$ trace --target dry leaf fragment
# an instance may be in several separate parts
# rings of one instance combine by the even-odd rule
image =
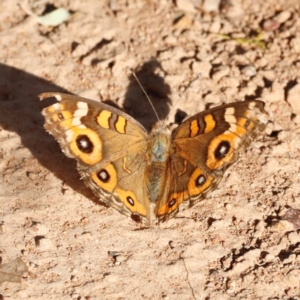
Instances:
[[[5,281],[14,282],[21,282],[21,278],[23,274],[24,273],[28,271],[28,269],[26,265],[22,260],[21,258],[17,258],[5,264],[1,265],[0,266],[0,284]]]
[[[290,208],[283,216],[282,219],[287,221],[293,224],[295,229],[296,230],[300,229],[300,210]]]
[[[30,16],[34,16],[39,24],[43,25],[44,26],[50,26],[55,27],[63,23],[68,20],[71,16],[71,15],[67,9],[63,8],[58,8],[42,16],[38,16],[35,14],[28,8],[22,3],[23,4],[19,4],[23,11]]]
[[[44,26],[52,26],[54,27],[59,25],[63,23],[69,19],[71,15],[66,9],[62,8],[59,8],[43,16],[37,16],[38,23]]]

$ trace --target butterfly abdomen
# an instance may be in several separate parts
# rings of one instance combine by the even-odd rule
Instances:
[[[163,193],[164,189],[164,185],[166,178],[166,164],[164,163],[160,163],[154,162],[148,167],[147,176],[147,190],[149,198],[150,199],[152,203],[154,203],[159,199],[160,199]]]

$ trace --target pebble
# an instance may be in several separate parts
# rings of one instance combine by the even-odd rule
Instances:
[[[283,11],[277,15],[274,19],[275,20],[279,22],[279,23],[283,23],[287,21],[291,16],[291,12],[289,11]]]
[[[195,9],[194,5],[191,0],[177,0],[176,3],[177,7],[182,10],[187,12],[191,12],[193,13],[197,12],[196,7]]]
[[[178,20],[174,25],[174,28],[179,29],[188,28],[192,26],[192,21],[190,17],[186,14],[184,15],[179,19]]]
[[[287,97],[287,101],[290,105],[293,111],[296,115],[300,114],[300,103],[299,99],[300,89],[300,84],[298,83],[292,88],[288,91]]]
[[[53,248],[53,244],[52,241],[46,238],[43,238],[39,240],[38,247],[40,251],[45,251]]]
[[[280,24],[277,20],[270,19],[263,22],[263,29],[266,31],[274,31],[279,28]]]
[[[300,51],[300,37],[296,37],[294,38],[290,41],[290,45],[292,48],[294,52],[299,53]]]
[[[219,11],[221,0],[204,0],[203,6],[203,10],[207,12],[219,12]]]
[[[222,27],[220,19],[216,18],[216,20],[212,22],[210,29],[210,32],[217,33],[219,33],[221,29],[221,25]]]
[[[256,75],[257,74],[256,69],[253,65],[248,65],[244,67],[243,67],[241,71],[243,71],[241,72],[247,76],[252,77]]]

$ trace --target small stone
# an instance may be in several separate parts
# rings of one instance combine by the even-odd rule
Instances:
[[[219,11],[221,0],[204,0],[203,6],[203,10],[207,12],[219,12]]]
[[[192,23],[192,21],[190,17],[186,14],[184,15],[175,22],[174,27],[174,28],[179,29],[187,28],[191,27]]]
[[[31,172],[27,172],[26,174],[28,178],[31,178],[29,179],[34,180],[38,178],[38,175],[35,173]]]
[[[283,23],[287,21],[291,16],[291,12],[289,11],[283,11],[277,15],[274,19],[275,20],[279,22],[279,23]]]
[[[116,257],[115,261],[115,265],[119,265],[124,262],[128,260],[128,257],[124,255],[120,255]]]
[[[234,1],[227,5],[225,12],[227,18],[231,20],[231,22],[231,23],[235,23],[239,21],[245,14],[244,8],[243,8],[242,4],[238,1]],[[226,22],[223,26],[224,26],[223,29],[224,31],[224,27],[227,27],[225,31],[223,32],[232,32],[232,30],[230,22]]]
[[[37,267],[38,265],[33,262],[29,262],[29,266],[33,268]]]
[[[299,53],[300,51],[300,37],[297,37],[293,38],[290,42],[290,46],[293,50],[294,51],[297,53]]]
[[[247,76],[252,77],[256,75],[257,74],[256,69],[253,65],[248,65],[244,67],[243,67],[241,71],[243,71],[241,72]]]
[[[293,111],[296,115],[300,114],[300,84],[298,83],[292,88],[288,91],[287,100],[287,101],[290,105]]]
[[[228,203],[225,205],[226,210],[228,211],[232,210],[233,207],[232,204]]]
[[[197,12],[194,5],[191,0],[177,0],[176,3],[177,7],[182,10],[184,11],[191,12]]]
[[[270,19],[263,22],[263,29],[266,31],[274,31],[279,28],[280,24],[277,20],[274,20]]]
[[[45,251],[53,248],[53,244],[52,241],[46,238],[42,238],[40,239],[39,240],[39,241],[37,245],[39,250],[41,251]]]
[[[211,25],[210,30],[210,32],[217,33],[219,33],[221,28],[221,23],[220,19],[216,18]]]

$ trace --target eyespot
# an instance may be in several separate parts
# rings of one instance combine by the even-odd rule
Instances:
[[[133,213],[132,215],[131,213],[131,219],[137,223],[142,223],[142,217],[139,215]]]
[[[174,197],[169,203],[168,205],[170,208],[174,206],[176,204],[176,200]]]
[[[60,120],[64,120],[65,119],[62,113],[60,111],[57,115]]]
[[[221,159],[225,157],[228,153],[230,149],[230,147],[231,147],[229,142],[227,141],[222,141],[218,146],[215,151],[214,154],[216,159]]]
[[[92,172],[91,173],[91,178],[92,180],[97,186],[106,191],[112,193],[116,187],[118,181],[118,177],[116,171],[113,164],[112,163],[103,167],[99,170]]]
[[[102,169],[97,173],[97,177],[100,178],[98,179],[105,183],[109,182],[109,181],[111,177],[110,174],[106,171],[108,170]]]
[[[196,187],[200,187],[204,185],[206,182],[207,181],[205,176],[201,174],[202,175],[199,175],[195,181],[195,183]]]
[[[134,206],[135,203],[132,197],[128,196],[127,195],[126,199],[128,203],[132,206]]]
[[[76,139],[76,144],[78,148],[81,152],[89,154],[92,153],[93,149],[94,149],[94,145],[93,144],[87,135],[78,135]]]

